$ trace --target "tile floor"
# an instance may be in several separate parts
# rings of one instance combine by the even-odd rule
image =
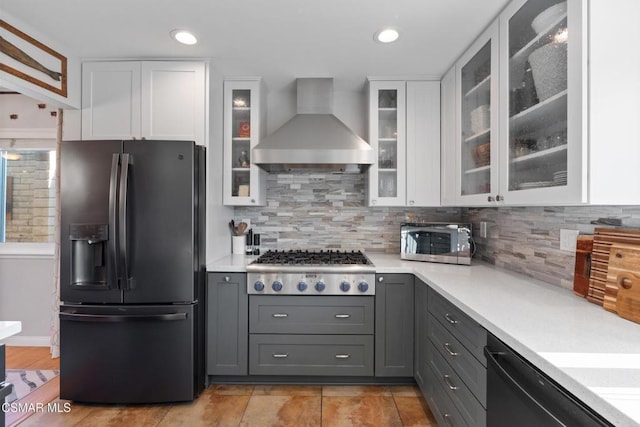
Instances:
[[[197,400],[189,403],[166,405],[113,406],[72,404],[69,413],[42,412],[34,414],[19,426],[225,426],[376,426],[437,426],[436,422],[416,386],[310,386],[214,385],[205,390]]]

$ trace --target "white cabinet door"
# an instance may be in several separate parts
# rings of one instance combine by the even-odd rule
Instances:
[[[205,67],[204,63],[192,62],[158,61],[142,62],[141,74],[142,78],[141,103],[142,112],[141,125],[141,134],[147,139],[178,140],[193,140],[203,146],[205,142]]]
[[[406,206],[406,108],[405,93],[406,83],[402,81],[369,81],[369,142],[376,154],[376,160],[370,167],[368,173],[368,198],[370,206]]]
[[[265,118],[264,99],[261,79],[255,79],[225,80],[224,85],[223,114],[224,127],[223,132],[224,159],[223,198],[224,205],[241,206],[257,206],[266,204],[266,172],[252,162],[251,151],[259,143],[263,133]]]
[[[500,156],[500,187],[497,194],[503,197],[505,204],[570,204],[586,202],[586,146],[586,134],[583,129],[586,101],[586,67],[584,51],[587,39],[586,26],[582,19],[584,2],[577,0],[560,1],[515,0],[500,14],[500,133],[501,139]]]
[[[407,81],[406,86],[406,119],[407,123],[406,136],[407,145],[406,154],[407,171],[406,176],[407,206],[440,206],[440,81]]]
[[[140,62],[89,62],[82,65],[82,138],[88,140],[115,139],[128,139],[134,137],[141,138],[140,127],[141,106],[140,101]]]
[[[460,188],[459,173],[456,167],[458,154],[457,131],[457,118],[458,114],[456,90],[456,68],[455,64],[443,77],[441,81],[441,108],[440,108],[441,120],[441,202],[443,206],[455,206],[459,204]]]
[[[83,64],[82,97],[82,139],[127,139],[136,138],[174,140],[194,140],[197,144],[206,145],[206,65],[200,62],[158,61],[141,62],[137,61],[124,61],[120,62],[88,62]]]
[[[457,144],[456,169],[458,176],[456,180],[459,184],[457,195],[461,204],[468,205],[487,205],[494,204],[498,190],[499,167],[498,162],[499,145],[498,122],[498,28],[497,21],[483,33],[459,60],[456,65],[457,133],[456,138]]]

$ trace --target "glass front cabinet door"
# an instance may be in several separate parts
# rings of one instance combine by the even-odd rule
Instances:
[[[263,205],[265,201],[265,172],[251,161],[251,149],[258,144],[261,135],[262,124],[261,115],[265,113],[261,105],[260,80],[228,80],[224,82],[224,204],[242,206]]]
[[[583,41],[581,1],[537,0],[520,0],[510,4],[500,17],[501,47],[501,134],[503,143],[501,149],[501,182],[497,197],[504,197],[506,203],[567,203],[580,201],[582,188],[586,183],[582,176],[582,90],[583,67],[581,50]]]
[[[405,154],[406,146],[406,107],[405,98],[406,90],[404,81],[369,81],[369,141],[376,154],[376,161],[369,169],[369,179],[368,194],[369,204],[373,206],[405,206],[406,192],[406,158]]]
[[[498,82],[498,27],[497,22],[484,32],[460,59],[457,64],[457,95],[460,110],[457,118],[459,134],[456,140],[459,148],[457,157],[460,188],[460,201],[464,203],[483,204],[494,202],[498,186],[498,108],[497,98]]]

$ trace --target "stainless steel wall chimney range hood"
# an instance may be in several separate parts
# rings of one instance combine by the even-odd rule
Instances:
[[[255,164],[270,172],[283,171],[316,169],[347,172],[356,172],[363,171],[375,161],[374,152],[370,145],[355,133],[333,114],[333,78],[298,78],[297,83],[297,114],[282,126],[259,143],[252,151],[252,159]]]

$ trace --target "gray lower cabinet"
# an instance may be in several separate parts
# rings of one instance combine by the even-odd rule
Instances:
[[[427,301],[428,308],[426,349],[427,367],[426,371],[427,393],[426,398],[440,425],[465,425],[482,427],[486,426],[486,360],[482,351],[487,341],[487,332],[480,325],[435,291],[429,287]]]
[[[414,377],[414,276],[410,274],[376,274],[375,316],[375,376],[384,377]]]
[[[414,342],[414,377],[423,394],[427,396],[427,388],[426,390],[428,365],[427,350],[427,345],[429,341],[428,330],[428,285],[419,279],[415,277],[415,294],[414,311],[415,319]]]
[[[249,375],[359,376],[373,376],[374,368],[374,296],[309,296],[249,295]]]
[[[373,335],[301,335],[279,334],[250,334],[250,373],[254,375],[291,375],[370,376],[373,371]]]
[[[248,297],[246,289],[246,273],[208,273],[207,302],[208,325],[207,338],[207,375],[248,375]]]

